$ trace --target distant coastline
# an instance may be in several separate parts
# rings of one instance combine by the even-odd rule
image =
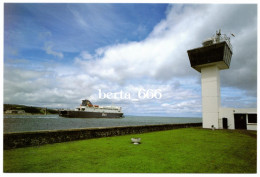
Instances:
[[[52,109],[45,107],[40,107],[30,106],[14,104],[4,104],[4,115],[14,114],[25,115],[36,115],[53,114],[58,114],[58,109]]]

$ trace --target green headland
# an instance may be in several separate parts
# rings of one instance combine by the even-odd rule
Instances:
[[[22,115],[23,114],[46,114],[44,113],[49,114],[58,114],[58,110],[56,109],[52,109],[44,107],[27,106],[25,105],[9,104],[4,104],[4,113],[9,110],[13,110],[12,114],[17,114],[17,112],[18,111],[23,111]],[[18,113],[18,114],[22,114],[20,113]]]

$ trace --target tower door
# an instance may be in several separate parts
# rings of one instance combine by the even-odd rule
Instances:
[[[223,128],[223,129],[227,129],[228,127],[228,119],[226,118],[222,118]]]
[[[235,122],[235,129],[247,129],[246,122],[246,114],[234,114]]]

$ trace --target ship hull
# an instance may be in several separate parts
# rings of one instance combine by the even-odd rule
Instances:
[[[74,118],[121,118],[123,117],[123,113],[109,113],[95,112],[79,111],[74,111],[70,110],[66,111],[67,110],[61,110],[63,111],[59,111],[59,116],[63,117]]]

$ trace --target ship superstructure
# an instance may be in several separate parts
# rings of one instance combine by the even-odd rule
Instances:
[[[59,111],[59,115],[63,117],[78,118],[122,118],[123,116],[122,108],[117,106],[105,106],[93,105],[89,100],[85,99],[86,100],[82,100],[82,104],[74,110],[61,110]]]

